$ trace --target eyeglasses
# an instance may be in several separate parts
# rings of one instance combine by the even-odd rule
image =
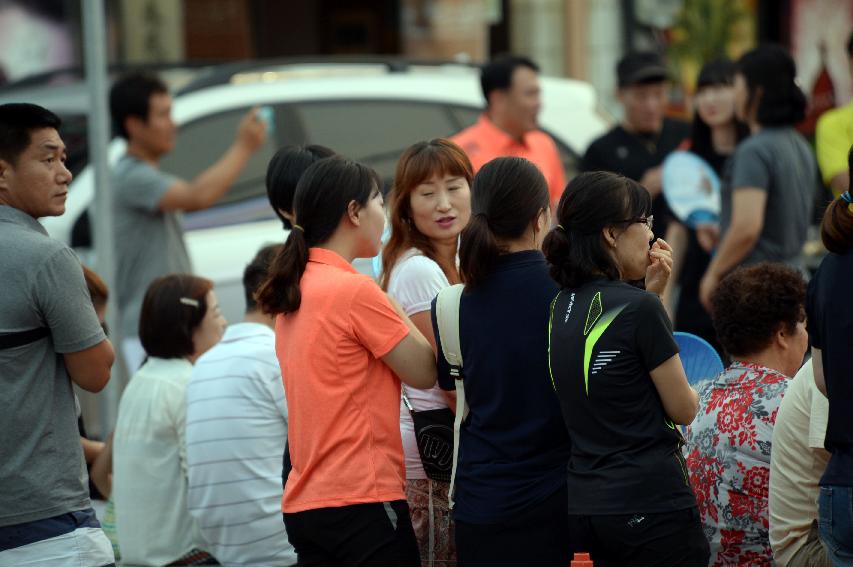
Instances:
[[[642,216],[629,219],[620,222],[628,224],[639,223],[645,224],[649,230],[653,230],[654,218],[653,214],[646,216]]]

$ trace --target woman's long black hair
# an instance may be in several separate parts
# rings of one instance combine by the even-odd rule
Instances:
[[[304,172],[314,163],[318,160],[334,156],[334,151],[321,145],[309,145],[305,146],[286,146],[279,149],[271,159],[267,167],[266,180],[266,186],[268,198],[275,213],[283,223],[284,228],[291,229],[291,223],[281,212],[292,214],[295,189]]]
[[[745,78],[749,92],[747,105],[752,106],[757,99],[756,121],[763,126],[788,126],[796,124],[804,119],[807,105],[806,97],[795,81],[796,75],[796,67],[794,61],[786,49],[777,45],[768,44],[760,46],[746,53],[737,62],[737,72]]]
[[[474,178],[471,190],[471,202],[472,214],[470,222],[462,232],[459,251],[460,275],[467,286],[474,287],[481,285],[492,272],[503,250],[500,242],[519,238],[544,210],[548,209],[550,200],[547,183],[540,170],[526,159],[515,157],[496,158],[483,166]]]
[[[612,280],[622,279],[619,268],[613,255],[607,247],[603,232],[606,227],[624,225],[651,214],[652,202],[648,191],[635,181],[614,173],[598,171],[580,174],[569,183],[559,202],[557,209],[558,226],[548,234],[543,243],[543,251],[549,264],[551,277],[563,288],[576,288],[593,279],[603,277]]]

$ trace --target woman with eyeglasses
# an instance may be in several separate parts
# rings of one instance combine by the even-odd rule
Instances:
[[[671,249],[665,241],[652,237],[651,197],[644,188],[633,180],[608,172],[590,172],[576,177],[568,186],[557,207],[558,225],[545,239],[543,247],[553,277],[561,289],[551,304],[548,353],[552,384],[558,398],[572,445],[568,468],[568,502],[577,550],[590,552],[597,567],[626,567],[654,565],[707,567],[709,552],[681,450],[683,443],[678,424],[690,424],[698,410],[698,396],[686,380],[670,323],[659,296],[665,287],[672,269]],[[629,282],[644,281],[645,289]]]

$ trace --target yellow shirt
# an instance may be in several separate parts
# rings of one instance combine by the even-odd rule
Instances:
[[[853,102],[845,106],[829,111],[822,115],[818,121],[816,132],[816,153],[819,166],[824,183],[828,185],[834,176],[848,169],[848,154],[853,144]]]

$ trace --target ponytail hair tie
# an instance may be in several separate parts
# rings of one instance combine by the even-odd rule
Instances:
[[[840,198],[847,203],[847,207],[849,212],[853,213],[853,197],[848,190],[841,194]]]
[[[293,229],[297,230],[304,233],[305,231],[303,227],[297,224],[292,224]]]
[[[564,232],[565,232],[565,228],[561,224],[557,224],[556,227],[556,229],[560,230]]]
[[[483,221],[486,225],[491,230],[488,213],[483,212],[479,212],[474,214],[472,218],[479,218],[483,220]]]

